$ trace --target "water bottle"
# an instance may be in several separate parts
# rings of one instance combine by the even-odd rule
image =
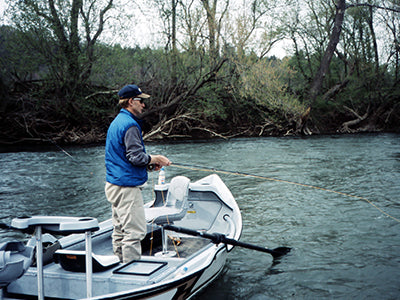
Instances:
[[[159,172],[158,183],[160,185],[165,184],[165,170],[163,166]]]

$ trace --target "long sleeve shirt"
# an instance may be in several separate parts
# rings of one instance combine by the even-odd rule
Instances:
[[[145,153],[142,145],[141,140],[139,129],[137,126],[131,126],[127,131],[124,138],[124,142],[126,147],[126,156],[128,160],[132,165],[139,166],[147,166],[150,162],[151,158],[149,154]]]

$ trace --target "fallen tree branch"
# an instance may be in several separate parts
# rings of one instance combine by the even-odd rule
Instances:
[[[367,109],[366,113],[362,116],[360,116],[357,112],[350,108],[346,106],[343,107],[350,112],[357,118],[343,123],[338,131],[342,133],[353,133],[358,131],[356,129],[352,129],[349,127],[357,125],[366,119],[369,115],[369,106]]]
[[[164,128],[173,122],[177,120],[188,118],[192,118],[190,116],[190,114],[182,114],[184,115],[179,115],[168,120],[162,119],[164,120],[160,121],[156,126],[152,127],[156,129],[151,130],[149,133],[145,134],[143,138],[145,141],[148,140],[149,140],[157,134],[167,135],[169,134],[163,134],[163,130],[166,129]]]
[[[261,127],[260,131],[258,135],[258,136],[262,136],[264,134],[265,128],[269,127],[270,126],[275,127],[277,126],[270,121],[268,120],[267,119],[265,124],[256,126],[257,127]],[[273,130],[273,128],[270,128],[269,131]]]
[[[119,91],[117,90],[112,90],[108,91],[99,91],[91,94],[85,97],[85,100],[87,100],[93,97],[100,95],[108,95],[113,94],[113,95],[117,93]]]
[[[217,133],[214,131],[210,130],[206,128],[197,127],[194,127],[190,129],[197,130],[205,131],[209,133],[210,133],[215,136],[219,137],[223,139],[228,140],[229,138]]]
[[[142,119],[149,115],[156,113],[160,111],[164,111],[169,108],[177,104],[183,100],[188,98],[196,94],[198,90],[202,87],[207,83],[212,81],[215,79],[216,75],[223,65],[227,60],[226,58],[220,60],[212,70],[203,76],[185,92],[175,97],[166,103],[155,108],[150,110],[146,111],[140,116]]]

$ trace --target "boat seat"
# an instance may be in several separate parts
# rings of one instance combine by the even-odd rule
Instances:
[[[99,230],[98,223],[97,219],[89,217],[83,217],[85,218],[77,217],[51,216],[33,216],[29,217],[21,217],[12,219],[11,227],[28,233],[33,233],[36,227],[40,226],[42,233],[48,233],[62,235],[68,235],[74,233],[84,233],[89,231],[93,232]]]
[[[86,272],[86,260],[85,256],[86,254],[84,250],[78,250],[60,249],[55,252],[54,257],[56,263],[59,263],[64,270],[75,272]],[[120,263],[120,261],[118,257],[114,255],[98,255],[92,252],[92,260],[93,272],[99,272],[104,271]]]
[[[33,253],[33,247],[26,246],[20,241],[9,241],[0,244],[0,288],[6,286],[13,281],[22,276],[29,267],[32,261]]]
[[[42,239],[43,253],[42,255],[43,265],[46,265],[50,263],[54,262],[54,260],[53,256],[56,250],[61,249],[61,245],[59,241],[52,235],[48,233],[46,233],[42,235]],[[36,243],[36,238],[32,237],[27,243],[26,245],[34,248]],[[31,266],[35,267],[37,266],[36,259],[36,251],[35,251]]]
[[[43,248],[42,239],[43,233],[47,233],[65,235],[83,233],[85,234],[85,255],[89,259],[85,259],[86,264],[85,268],[86,274],[87,298],[92,298],[92,283],[93,261],[89,258],[92,257],[92,232],[99,230],[98,222],[96,218],[84,217],[46,216],[33,216],[31,217],[25,217],[15,218],[12,220],[11,227],[28,233],[35,233],[36,239],[36,263],[38,287],[38,299],[44,299],[44,286],[43,263]]]
[[[172,179],[169,185],[166,200],[163,206],[159,207],[154,207],[146,208],[145,211],[146,221],[162,226],[167,224],[171,224],[176,221],[183,219],[187,212],[188,202],[189,187],[190,181],[187,177],[181,176],[177,176]],[[167,251],[168,238],[163,227],[161,227],[162,243],[162,252],[156,254],[156,256],[160,255],[165,256],[174,256],[176,252],[171,252]]]
[[[175,221],[180,220],[186,215],[188,203],[188,198],[190,179],[186,177],[182,176],[177,176],[172,179],[169,185],[166,200],[163,206],[159,207],[150,207],[145,209],[146,221],[149,223],[154,223],[158,225],[167,224],[173,223]]]

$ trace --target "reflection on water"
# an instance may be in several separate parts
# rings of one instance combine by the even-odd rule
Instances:
[[[399,223],[385,216],[366,201],[321,190],[280,182],[233,175],[219,174],[239,203],[243,217],[243,228],[242,241],[274,248],[280,246],[293,246],[293,251],[278,262],[273,263],[269,255],[245,249],[235,248],[228,257],[228,263],[221,277],[197,298],[218,299],[310,299],[321,298],[394,299],[400,296],[400,250]],[[400,135],[382,134],[377,135],[343,136],[328,136],[304,138],[274,138],[240,139],[199,143],[157,144],[148,145],[148,152],[166,154],[173,162],[241,172],[316,186],[366,198],[395,218],[400,218]],[[104,148],[99,146],[83,148],[70,147],[66,149],[73,159],[57,149],[37,152],[13,152],[0,154],[1,173],[0,180],[0,221],[9,223],[15,216],[45,214],[58,215],[91,216],[103,221],[111,216],[109,206],[104,195]],[[177,175],[185,175],[194,181],[209,174],[207,172],[167,167],[167,181]],[[157,174],[151,173],[144,194],[145,199],[152,199],[151,185],[157,181]],[[0,235],[3,239],[16,234],[1,230]]]

